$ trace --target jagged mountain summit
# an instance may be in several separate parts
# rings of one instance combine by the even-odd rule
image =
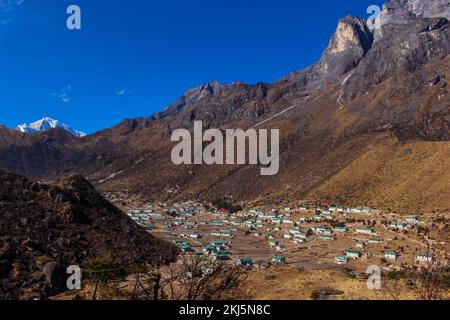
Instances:
[[[58,121],[48,117],[44,117],[44,118],[35,122],[28,124],[21,124],[15,129],[21,132],[32,133],[47,131],[54,128],[61,128],[72,134],[77,137],[83,137],[87,135],[83,132],[74,130],[69,126]]]
[[[450,211],[450,89],[448,85],[450,74],[450,28],[447,11],[442,0],[414,1],[394,0],[384,5],[379,29],[371,30],[364,19],[351,17],[341,19],[320,60],[312,66],[292,73],[276,82],[251,85],[240,82],[224,85],[214,81],[189,91],[162,112],[147,118],[131,119],[82,139],[74,138],[64,132],[51,131],[25,136],[0,127],[0,168],[38,179],[54,179],[75,173],[83,173],[99,190],[110,191],[128,190],[156,200],[214,200],[221,197],[233,202],[259,201],[277,203],[298,199],[317,199],[335,203],[366,206],[408,213],[428,211]],[[202,120],[205,128],[280,128],[280,171],[275,177],[260,177],[258,166],[176,166],[171,161],[171,151],[174,144],[170,138],[173,131],[180,128],[191,128],[196,120]]]
[[[304,87],[304,90],[311,92],[321,89],[334,81],[357,66],[361,59],[371,47],[373,43],[373,33],[368,27],[364,19],[347,16],[339,21],[336,31],[332,37],[319,62],[306,69],[291,73],[286,80],[290,81],[294,81]]]

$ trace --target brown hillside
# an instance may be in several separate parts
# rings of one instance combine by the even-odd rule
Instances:
[[[376,208],[396,211],[404,213],[439,212],[448,211],[450,207],[450,190],[449,186],[450,178],[450,142],[435,142],[409,141],[405,143],[399,143],[387,138],[386,140],[368,147],[364,153],[350,164],[309,194],[313,198],[325,199],[353,205],[364,204]]]
[[[253,85],[237,82],[226,86],[214,81],[188,91],[163,111],[147,118],[126,120],[115,126],[81,139],[70,137],[59,129],[37,134],[22,134],[0,127],[0,168],[32,178],[52,180],[68,175],[82,174],[100,191],[128,191],[138,193],[150,200],[214,200],[219,197],[234,202],[260,201],[277,204],[287,201],[316,197],[329,201],[388,208],[404,211],[450,211],[448,197],[450,186],[445,161],[449,157],[445,147],[450,140],[450,27],[448,10],[440,10],[439,0],[428,0],[411,12],[406,1],[392,1],[383,9],[381,30],[371,32],[363,19],[348,17],[340,20],[336,32],[318,62],[307,68],[294,72],[272,84],[260,83]],[[276,176],[262,177],[259,172],[260,166],[242,166],[172,165],[170,154],[174,144],[169,140],[173,131],[180,128],[192,129],[194,121],[202,120],[205,128],[248,128],[265,122],[259,127],[280,129],[280,171]]]
[[[60,180],[56,186],[40,184],[22,177],[0,171],[0,299],[42,299],[66,290],[66,268],[71,265],[82,265],[86,260],[96,258],[112,259],[126,266],[137,264],[161,265],[173,261],[178,251],[172,244],[153,238],[122,212],[100,196],[90,184],[80,176]]]

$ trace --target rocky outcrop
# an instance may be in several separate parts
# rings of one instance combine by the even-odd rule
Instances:
[[[447,0],[407,0],[405,3],[405,8],[419,17],[426,18],[439,18],[444,17],[450,20],[450,2]]]
[[[369,50],[372,45],[372,41],[373,39],[372,34],[367,25],[364,19],[360,18],[346,17],[339,21],[337,29],[330,42],[325,52],[325,56],[336,54],[349,50],[354,50],[358,52],[360,56],[361,56]]]
[[[375,41],[372,47],[354,70],[352,77],[348,81],[348,87],[343,97],[351,99],[364,94],[369,88],[379,84],[391,77],[404,74],[408,74],[420,68],[434,60],[444,59],[450,52],[450,28],[449,21],[444,17],[424,18],[423,11],[416,10],[417,15],[408,9],[406,1],[395,0],[386,4],[381,15],[381,29],[375,31]],[[423,9],[435,7],[431,4],[440,4],[439,0],[426,1],[429,5],[423,5]],[[404,83],[408,86],[422,85],[415,81],[411,83]],[[416,1],[418,5],[423,3],[420,1]],[[416,87],[408,90],[418,89]],[[441,15],[445,15],[444,11]]]
[[[375,41],[387,36],[386,32],[388,32],[396,25],[405,25],[413,23],[416,21],[431,18],[443,18],[450,19],[450,4],[448,0],[393,0],[384,4],[380,19],[381,25],[381,29],[377,29],[375,32]]]
[[[162,112],[157,114],[153,117],[157,119],[163,118],[174,114],[193,104],[194,104],[207,97],[210,97],[219,92],[224,86],[216,81],[212,81],[206,84],[201,85],[186,92],[173,104],[168,107]]]
[[[336,31],[330,41],[319,62],[311,67],[291,74],[287,79],[288,81],[300,83],[304,86],[304,90],[310,93],[319,90],[328,84],[334,81],[357,66],[359,62],[371,47],[373,42],[373,34],[369,29],[364,19],[351,17],[342,18],[339,22]]]
[[[66,283],[67,277],[66,270],[69,265],[80,265],[81,269],[86,260],[94,258],[112,258],[123,265],[144,264],[160,265],[173,261],[178,250],[171,244],[154,238],[96,192],[92,185],[80,176],[62,179],[55,185],[40,184],[22,177],[0,171],[0,299],[43,299],[67,290]]]

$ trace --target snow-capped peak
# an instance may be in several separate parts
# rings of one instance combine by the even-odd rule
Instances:
[[[74,135],[78,137],[83,137],[87,135],[82,132],[74,130],[66,124],[61,123],[57,120],[48,117],[44,117],[44,118],[40,120],[33,123],[27,124],[21,124],[15,129],[21,132],[31,133],[47,131],[53,128],[61,128]]]

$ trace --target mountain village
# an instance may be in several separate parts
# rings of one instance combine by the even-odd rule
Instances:
[[[224,208],[192,202],[170,204],[166,203],[144,204],[137,205],[138,201],[128,199],[122,194],[108,194],[107,198],[123,209],[138,224],[154,236],[175,243],[183,253],[202,256],[206,255],[228,264],[237,264],[249,269],[254,268],[265,269],[274,264],[281,265],[298,265],[308,269],[327,269],[343,266],[358,273],[364,273],[368,266],[375,265],[379,266],[385,271],[398,271],[407,266],[431,263],[437,256],[448,259],[448,235],[440,231],[448,229],[448,219],[444,216],[420,215],[402,215],[384,212],[366,207],[347,207],[336,205],[320,207],[304,204],[291,207],[275,208],[259,208],[230,212]]]

